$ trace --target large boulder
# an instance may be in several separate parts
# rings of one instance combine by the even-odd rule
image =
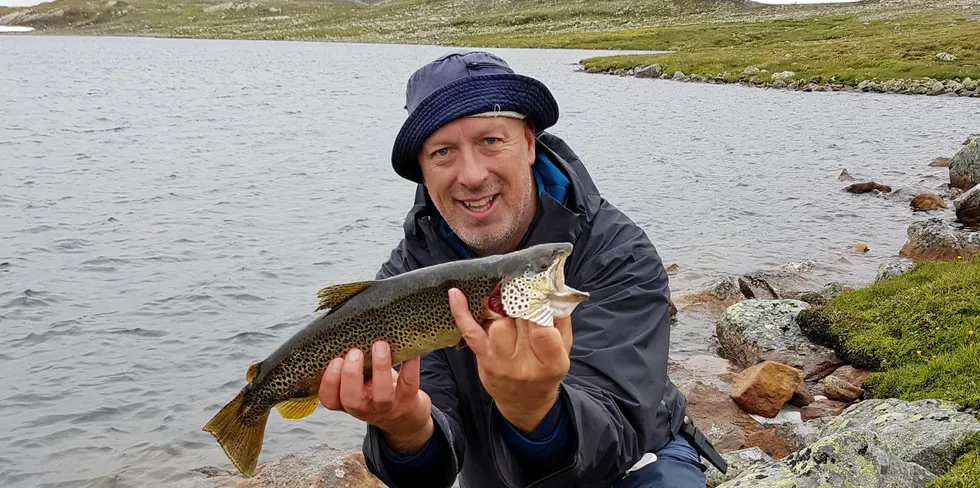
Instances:
[[[324,445],[317,445],[265,463],[258,467],[254,476],[250,478],[243,478],[237,473],[215,468],[203,468],[195,471],[204,474],[202,478],[186,482],[179,486],[199,488],[233,486],[237,488],[285,488],[289,487],[320,488],[384,488],[382,482],[367,470],[362,453],[358,451],[341,450]]]
[[[907,230],[908,239],[905,245],[900,249],[900,255],[913,260],[950,260],[959,257],[966,259],[980,253],[980,231],[965,229],[953,222],[939,218],[933,218],[912,223]]]
[[[917,464],[904,461],[893,454],[887,445],[871,430],[860,428],[822,437],[814,443],[779,461],[759,463],[744,471],[736,478],[721,484],[717,488],[885,488],[923,487],[937,477]]]
[[[748,299],[727,307],[716,327],[716,333],[719,344],[719,354],[743,369],[765,361],[772,361],[784,364],[803,371],[806,382],[819,380],[833,372],[842,362],[832,350],[811,343],[803,334],[795,320],[796,313],[811,306],[806,302],[791,299],[769,300]]]
[[[980,138],[974,138],[954,155],[950,160],[948,168],[951,186],[965,190],[969,189],[980,183]]]
[[[975,225],[980,224],[980,185],[976,185],[953,200],[955,210],[958,221],[964,224],[971,225]]]
[[[723,483],[728,480],[736,478],[744,472],[760,464],[771,463],[773,459],[757,447],[753,447],[725,453],[721,453],[722,458],[726,460],[727,466],[726,473],[722,473],[709,462],[708,469],[705,473],[708,487],[715,487]]]
[[[776,417],[785,403],[791,399],[797,389],[803,382],[803,376],[802,371],[773,361],[766,361],[743,370],[735,377],[731,384],[729,395],[747,412],[769,418]]]
[[[910,402],[897,399],[871,399],[852,405],[827,423],[820,434],[825,436],[845,432],[856,427],[873,430],[885,445],[902,460],[917,464],[936,475],[942,475],[956,460],[957,449],[966,438],[980,431],[980,422],[972,415],[958,411],[960,407],[947,401],[925,400]]]

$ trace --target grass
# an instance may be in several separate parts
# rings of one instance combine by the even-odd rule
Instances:
[[[980,409],[980,256],[970,260],[922,262],[905,274],[878,282],[868,287],[842,294],[825,305],[802,311],[798,316],[800,326],[811,340],[832,348],[846,361],[874,370],[863,386],[871,398],[898,398],[908,401],[930,398],[951,400],[967,408]],[[932,484],[929,488],[980,487],[980,437],[976,437],[966,445],[956,465],[944,476]]]

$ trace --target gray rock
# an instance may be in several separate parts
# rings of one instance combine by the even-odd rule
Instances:
[[[687,77],[683,72],[679,71],[675,71],[675,72],[672,79],[682,81],[687,79]]]
[[[902,260],[900,261],[894,261],[880,264],[874,282],[876,283],[881,280],[901,275],[909,271],[912,267],[914,263],[907,260]]]
[[[263,464],[258,467],[254,476],[246,479],[236,473],[212,467],[195,469],[201,475],[197,480],[190,480],[181,486],[199,488],[233,486],[237,488],[275,488],[300,487],[333,488],[383,488],[383,484],[367,470],[361,451],[343,451],[324,445],[317,445],[282,457]]]
[[[856,429],[825,436],[803,449],[779,461],[758,464],[744,472],[736,478],[720,485],[716,488],[849,488],[853,487],[872,488],[897,488],[922,487],[937,477],[916,464],[903,461],[893,454],[887,445],[883,443],[876,433],[867,429]]]
[[[806,381],[820,380],[833,372],[842,362],[831,349],[813,344],[806,339],[795,320],[795,316],[803,309],[810,307],[808,303],[799,300],[785,299],[767,300],[747,299],[726,308],[716,327],[716,333],[719,345],[719,355],[730,360],[739,367],[746,368],[767,360],[778,362],[802,370]]]
[[[962,228],[952,222],[939,218],[933,218],[911,223],[907,231],[908,239],[900,251],[901,256],[915,260],[949,260],[958,258],[968,259],[976,254],[980,254],[980,232]]]
[[[821,438],[821,433],[826,424],[834,417],[822,417],[803,422],[795,426],[794,432],[797,445],[802,446],[809,446]]]
[[[953,55],[949,53],[944,52],[940,52],[935,55],[938,60],[950,62],[955,61],[957,58]]]
[[[791,79],[796,76],[796,73],[792,71],[782,71],[771,74],[771,80],[784,80]]]
[[[760,464],[773,462],[772,458],[758,447],[743,449],[720,454],[725,460],[728,465],[727,473],[723,474],[712,465],[708,464],[709,468],[705,473],[708,485],[717,486],[729,480],[737,477],[746,471],[755,467]]]
[[[776,80],[770,85],[774,88],[784,88],[787,86],[785,82],[781,80]]]
[[[868,429],[876,433],[883,443],[901,460],[919,465],[934,474],[941,475],[955,462],[957,449],[966,438],[980,431],[980,422],[974,416],[958,411],[958,406],[950,402],[931,400],[908,402],[897,399],[871,399],[852,405],[838,416],[829,421],[821,432],[822,436],[838,434],[857,428]]]
[[[644,66],[636,69],[633,75],[637,78],[659,78],[663,74],[662,67],[658,64],[654,64],[652,65]]]
[[[969,225],[980,224],[980,185],[976,185],[953,200],[953,203],[957,217],[960,222]]]
[[[943,93],[945,89],[942,83],[937,81],[933,83],[929,88],[928,95],[938,95]]]
[[[963,86],[965,90],[971,90],[969,91],[975,90],[980,86],[980,82],[977,80],[973,80],[968,77],[963,80]]]
[[[744,69],[743,73],[747,75],[755,75],[759,73],[760,71],[757,67],[753,66],[749,66]]]
[[[951,186],[965,190],[969,189],[980,183],[980,139],[973,138],[951,158],[948,167]]]

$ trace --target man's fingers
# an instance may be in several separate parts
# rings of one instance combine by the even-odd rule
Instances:
[[[484,356],[487,352],[488,346],[488,339],[487,334],[483,329],[473,318],[464,295],[459,289],[453,288],[449,290],[449,302],[452,314],[459,329],[468,346],[474,353],[478,357]]]
[[[372,357],[372,377],[371,381],[372,385],[372,398],[376,412],[385,412],[389,410],[394,403],[395,395],[392,375],[393,371],[391,367],[390,350],[388,344],[384,341],[376,341],[373,346]]]
[[[412,399],[416,395],[420,385],[420,367],[421,357],[414,357],[414,358],[403,361],[399,372],[397,378],[394,395],[398,402],[406,402]]]
[[[363,355],[359,349],[354,348],[349,351],[345,360],[341,374],[342,381],[340,391],[340,399],[344,409],[351,413],[354,411],[359,410],[363,402],[363,388],[364,382],[363,359]]]
[[[342,410],[340,398],[341,372],[344,362],[343,358],[335,358],[329,363],[322,377],[319,392],[320,403],[326,408],[330,410]]]
[[[566,354],[570,354],[571,347],[573,342],[573,334],[571,322],[571,317],[561,317],[563,318],[556,317],[554,322],[555,326],[559,331],[562,337]]]
[[[530,328],[529,333],[529,344],[539,362],[549,370],[555,373],[566,371],[569,363],[568,355],[564,347],[563,339],[559,330],[554,327],[541,327],[535,326]]]

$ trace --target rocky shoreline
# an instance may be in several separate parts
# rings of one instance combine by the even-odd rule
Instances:
[[[972,438],[980,439],[980,422],[974,410],[940,398],[906,401],[893,398],[869,398],[865,384],[874,366],[839,352],[802,314],[854,289],[838,282],[825,283],[813,275],[814,262],[804,261],[741,275],[723,276],[693,289],[676,292],[672,299],[672,315],[688,314],[715,324],[715,355],[702,355],[668,363],[668,377],[687,397],[691,417],[731,466],[725,475],[710,467],[707,488],[773,488],[789,486],[800,488],[843,488],[853,486],[872,488],[925,488],[954,467],[965,442]],[[968,226],[980,219],[980,135],[971,136],[953,157],[931,166],[948,167],[957,219],[931,218],[909,224],[909,239],[893,260],[881,264],[874,283],[909,273],[916,261],[969,259],[980,254],[980,229]],[[245,480],[227,469],[210,467],[196,470],[193,478],[180,485],[189,488],[231,486],[257,488],[296,486],[375,488],[383,485],[365,469],[360,452],[347,452],[320,445],[262,464],[254,478]],[[843,188],[856,194],[893,192],[889,186],[866,181]],[[908,203],[924,212],[947,207],[942,196],[938,202],[918,195]]]
[[[854,84],[832,81],[824,83],[818,83],[796,78],[796,72],[786,71],[772,73],[754,66],[748,66],[734,82],[729,72],[713,75],[687,74],[681,71],[667,72],[658,63],[626,69],[582,69],[587,72],[620,76],[713,84],[732,84],[744,86],[807,92],[863,92],[914,95],[971,97],[980,98],[980,81],[969,78],[957,78],[941,80],[931,78],[917,79],[866,80]],[[937,53],[938,57],[949,53]]]

